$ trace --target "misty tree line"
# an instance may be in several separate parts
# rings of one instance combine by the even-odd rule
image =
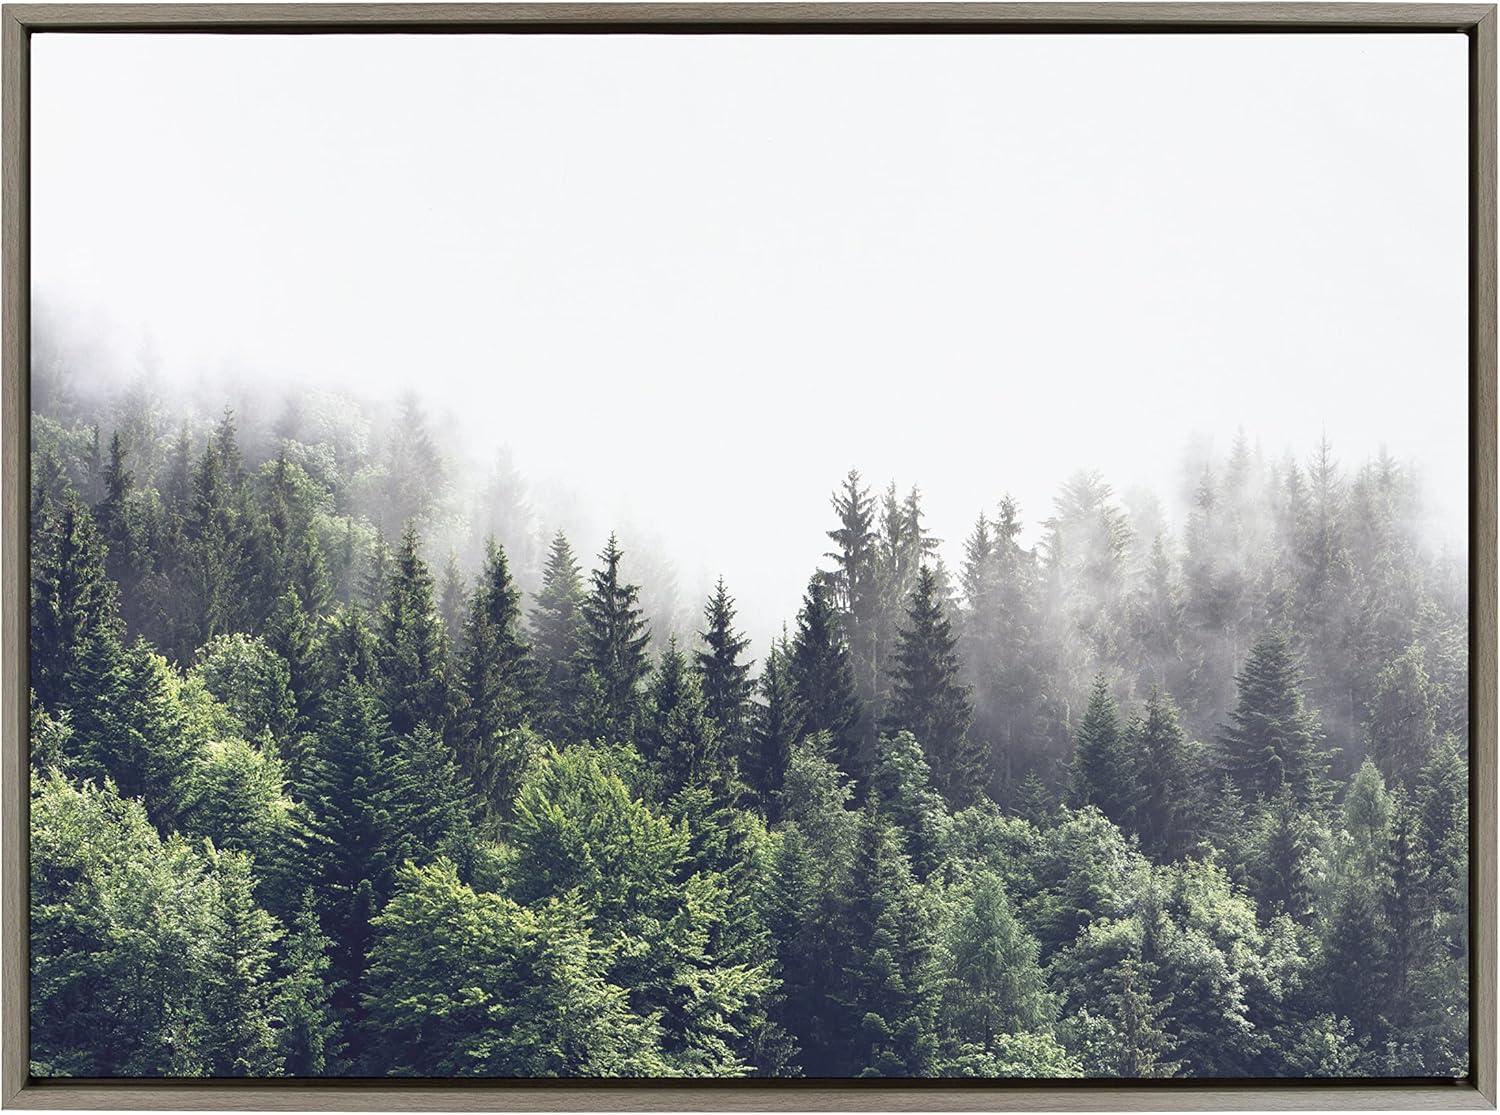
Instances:
[[[470,577],[453,561],[437,576],[421,539],[440,530],[444,453],[411,407],[381,445],[324,439],[291,409],[277,436],[247,455],[229,412],[211,426],[169,428],[128,397],[123,404],[62,406],[32,419],[32,1062],[40,1075],[231,1074],[1222,1076],[1461,1075],[1467,1071],[1467,599],[1461,564],[1431,553],[1414,480],[1385,456],[1346,474],[1325,444],[1306,462],[1263,460],[1245,440],[1193,476],[1192,511],[1179,537],[1149,500],[1126,508],[1096,474],[1064,484],[1036,547],[1021,544],[1021,510],[1007,499],[977,520],[955,571],[940,561],[916,492],[873,491],[853,472],[833,492],[828,557],[782,635],[754,663],[727,585],[716,586],[690,638],[654,638],[630,558],[612,537],[592,560],[558,532],[545,543],[495,530]],[[510,553],[539,567],[523,593]],[[522,529],[513,501],[494,515]]]

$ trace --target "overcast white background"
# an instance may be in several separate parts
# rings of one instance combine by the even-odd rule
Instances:
[[[922,485],[932,528],[955,547],[977,513],[1012,491],[1032,525],[1046,516],[1057,482],[1082,465],[1174,495],[1178,463],[1195,433],[1225,449],[1240,425],[1270,453],[1310,451],[1324,429],[1347,462],[1385,447],[1423,470],[1449,542],[1462,546],[1466,480],[1466,40],[1460,35],[773,37],[42,36],[33,38],[33,276],[38,302],[174,383],[232,374],[393,394],[414,386],[481,459],[503,443],[538,484],[573,487],[600,519],[649,527],[678,562],[686,590],[723,571],[756,630],[787,617],[826,543],[827,493],[852,464],[872,481]]]

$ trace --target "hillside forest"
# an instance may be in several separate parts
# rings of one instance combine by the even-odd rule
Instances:
[[[1185,468],[1181,516],[1084,470],[1062,483],[1050,508],[1021,508],[997,485],[946,560],[916,489],[833,475],[823,558],[775,638],[751,644],[730,583],[682,604],[661,560],[610,537],[568,537],[512,469],[469,478],[414,398],[388,409],[297,394],[265,416],[182,405],[139,383],[86,394],[43,368],[34,375],[30,507],[30,1057],[37,1076],[924,1077],[1039,1078],[1457,1077],[1469,1072],[1467,555],[1437,544],[1416,469],[1385,455],[1344,461],[1327,441],[1273,456],[1244,434]]]

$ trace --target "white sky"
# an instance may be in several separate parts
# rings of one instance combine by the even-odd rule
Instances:
[[[789,616],[826,539],[828,493],[848,467],[925,489],[931,527],[955,547],[977,513],[1011,490],[1031,522],[1045,518],[1056,483],[1081,465],[1098,466],[1118,485],[1169,484],[1191,434],[1226,445],[1239,425],[1271,451],[1308,451],[1325,428],[1346,461],[1384,446],[1422,467],[1461,545],[1466,481],[1465,38],[1455,35],[993,36],[174,36],[50,34],[33,38],[33,267],[37,296],[157,360],[165,377],[217,376],[227,369],[390,396],[411,385],[460,425],[479,456],[506,442],[533,479],[574,487],[600,515],[649,527],[679,563],[685,590],[722,570],[756,630]]]

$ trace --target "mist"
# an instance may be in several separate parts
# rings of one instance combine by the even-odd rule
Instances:
[[[724,574],[758,633],[780,625],[826,546],[827,490],[853,465],[879,484],[919,485],[948,560],[977,513],[1010,492],[1034,538],[1061,480],[1084,466],[1174,499],[1182,456],[1196,442],[1226,450],[1241,427],[1269,455],[1304,454],[1326,434],[1347,460],[1386,450],[1421,470],[1449,541],[1461,546],[1467,455],[1464,152],[1460,36],[1174,37],[711,37],[95,36],[39,35],[34,56],[33,262],[40,326],[95,352],[79,379],[148,372],[169,398],[241,394],[240,425],[251,428],[287,387],[351,392],[387,406],[408,389],[421,395],[463,487],[508,447],[546,521],[577,526],[590,553],[610,527],[657,540],[691,593]]]

